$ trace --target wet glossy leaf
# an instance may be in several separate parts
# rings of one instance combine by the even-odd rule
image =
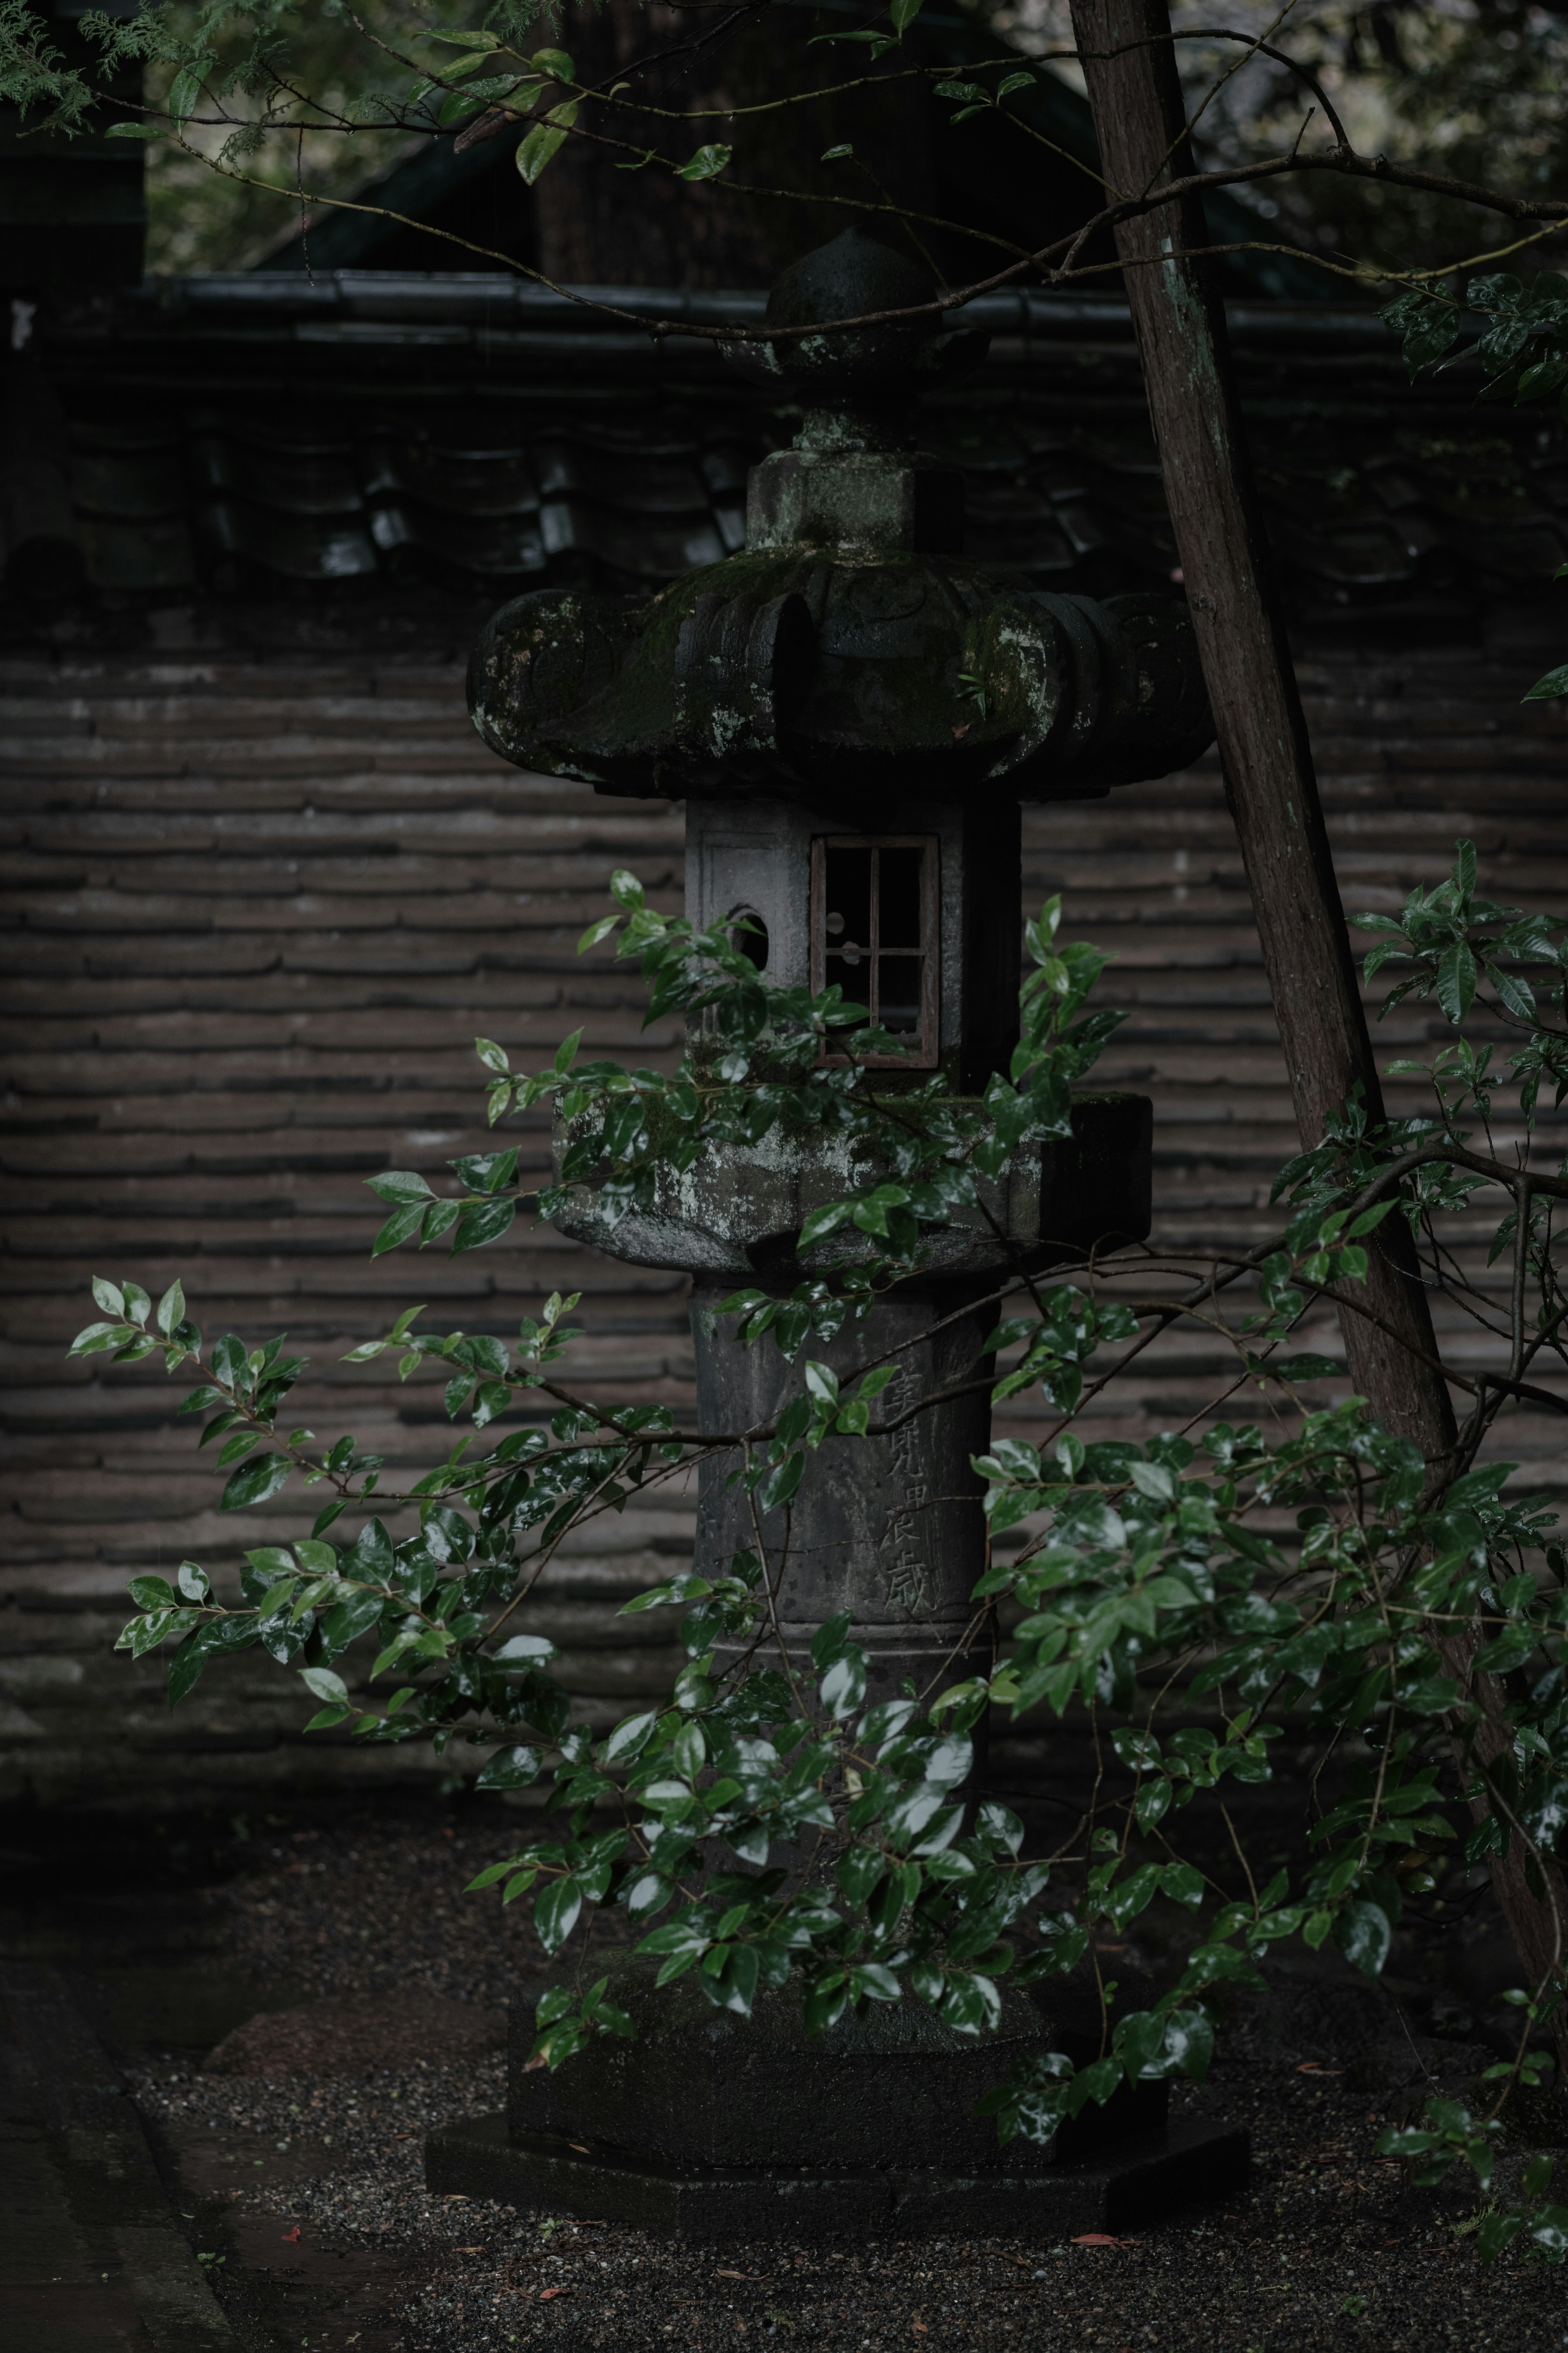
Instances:
[[[720,143],[708,143],[699,148],[687,164],[679,169],[677,176],[689,182],[699,182],[715,177],[726,169],[732,158],[732,147]]]
[[[1376,1979],[1385,1964],[1392,1945],[1392,1927],[1387,1915],[1378,1905],[1366,1899],[1354,1899],[1345,1905],[1335,1925],[1335,1936],[1349,1961],[1365,1975]]]
[[[510,1197],[496,1197],[468,1203],[459,1211],[452,1241],[453,1253],[482,1247],[504,1235],[511,1228],[516,1213],[516,1201]]]
[[[542,1754],[537,1747],[524,1744],[516,1744],[494,1752],[476,1778],[476,1787],[482,1789],[518,1788],[531,1786],[542,1768]]]
[[[313,1696],[326,1702],[348,1705],[348,1693],[342,1679],[335,1672],[324,1667],[308,1667],[300,1671],[300,1678]]]
[[[838,1719],[853,1713],[863,1704],[866,1692],[868,1663],[866,1652],[850,1646],[834,1662],[821,1680],[819,1693],[822,1704],[831,1717]]]
[[[249,1507],[270,1500],[286,1483],[292,1467],[286,1454],[272,1452],[248,1462],[234,1472],[225,1487],[219,1502],[219,1510],[226,1512]]]
[[[575,1879],[569,1876],[550,1882],[536,1899],[533,1915],[535,1928],[547,1952],[554,1954],[567,1939],[580,1915],[583,1902],[582,1892]]]
[[[577,101],[568,101],[551,110],[545,117],[532,125],[520,144],[516,153],[517,169],[528,185],[533,185],[563,144],[577,113]]]

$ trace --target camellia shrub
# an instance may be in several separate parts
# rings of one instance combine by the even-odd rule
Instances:
[[[1019,1150],[1068,1135],[1072,1095],[1121,1017],[1087,1005],[1106,959],[1059,939],[1058,902],[1029,924],[1019,1047],[980,1099],[955,1097],[939,1076],[889,1098],[857,1060],[823,1067],[820,1050],[898,1050],[839,991],[770,987],[732,935],[656,913],[628,873],[583,941],[638,963],[652,1018],[683,1013],[690,1042],[674,1075],[579,1060],[577,1036],[531,1075],[480,1039],[491,1123],[551,1102],[565,1145],[559,1185],[524,1193],[514,1146],[457,1159],[448,1193],[405,1171],[371,1180],[388,1213],[373,1246],[481,1247],[588,1184],[609,1219],[651,1206],[660,1175],[784,1125],[849,1145],[875,1179],[812,1214],[801,1248],[844,1240],[845,1260],[782,1298],[746,1289],[726,1302],[737,1345],[781,1349],[799,1381],[771,1424],[706,1440],[666,1406],[600,1407],[563,1377],[576,1298],[553,1297],[516,1339],[422,1330],[416,1307],[348,1361],[396,1352],[404,1378],[438,1375],[458,1438],[447,1461],[397,1493],[351,1434],[326,1445],[286,1423],[302,1360],[229,1334],[205,1344],[176,1282],[156,1304],[134,1282],[103,1280],[72,1355],[164,1362],[238,1512],[297,1488],[313,1523],[294,1543],[249,1550],[237,1599],[220,1602],[201,1566],[135,1579],[122,1650],[168,1649],[171,1704],[224,1654],[260,1648],[305,1688],[315,1728],[475,1757],[480,1790],[548,1785],[550,1822],[473,1883],[522,1906],[552,1955],[592,1906],[620,1907],[665,1983],[689,1971],[712,2003],[745,2016],[760,1987],[797,1986],[812,2030],[870,2003],[914,2000],[975,2036],[997,2020],[1001,1985],[1058,1978],[1163,1898],[1191,1918],[1177,1968],[1146,2009],[1107,2012],[1103,2054],[1081,2067],[1058,2053],[1022,2066],[986,2097],[1001,2135],[1038,2140],[1125,2082],[1205,2073],[1224,2001],[1289,1945],[1331,1946],[1375,1982],[1401,1923],[1449,1870],[1518,1852],[1563,1948],[1561,1847],[1568,1815],[1567,1569],[1548,1508],[1515,1493],[1487,1441],[1516,1401],[1563,1409],[1541,1375],[1563,1366],[1567,1314],[1553,1229],[1568,1182],[1531,1158],[1541,1090],[1568,1092],[1566,927],[1477,898],[1474,850],[1462,843],[1452,876],[1383,920],[1367,966],[1398,975],[1390,1000],[1434,998],[1455,1035],[1428,1066],[1429,1113],[1373,1127],[1355,1102],[1279,1175],[1280,1229],[1268,1249],[1179,1262],[1137,1249],[996,1283],[994,1398],[1035,1396],[1050,1426],[1039,1446],[1000,1438],[979,1463],[990,1535],[1026,1529],[1020,1549],[991,1552],[975,1603],[1018,1619],[992,1673],[867,1705],[868,1662],[842,1616],[816,1630],[807,1668],[778,1632],[779,1551],[741,1550],[720,1578],[677,1575],[626,1606],[677,1612],[687,1661],[669,1697],[595,1737],[578,1725],[529,1611],[542,1573],[565,1536],[721,1448],[763,1521],[790,1499],[824,1438],[874,1439],[897,1351],[840,1377],[814,1353],[920,1268],[931,1240]],[[1453,1459],[1433,1466],[1351,1398],[1324,1408],[1305,1392],[1338,1366],[1292,1345],[1300,1322],[1326,1294],[1352,1313],[1373,1229],[1406,1219],[1434,1285],[1457,1288],[1498,1339],[1496,1371],[1447,1370],[1468,1407]],[[1182,1818],[1198,1793],[1268,1780],[1284,1716],[1337,1739],[1349,1772],[1310,1830],[1308,1867],[1226,1889],[1183,1852]],[[1050,1852],[1033,1853],[1005,1805],[965,1805],[976,1726],[988,1711],[1089,1711],[1119,1766]],[[1186,1320],[1222,1338],[1267,1419],[1212,1420],[1142,1446],[1083,1435],[1083,1409],[1152,1337]],[[1489,2184],[1508,2094],[1548,2080],[1563,1987],[1558,1960],[1519,2000],[1518,2049],[1489,2068],[1485,2113],[1446,2101],[1378,2142],[1432,2183],[1463,2162]],[[1486,2259],[1516,2239],[1561,2263],[1568,2229],[1542,2158],[1477,2232]],[[602,1978],[584,1995],[555,1986],[540,2001],[535,2052],[554,2068],[598,2034],[633,2031]],[[1512,1272],[1505,1306],[1467,1283],[1434,1221],[1481,1217]],[[1491,1133],[1503,1097],[1523,1143],[1505,1154]],[[1470,1035],[1481,1014],[1515,1041],[1502,1056]]]

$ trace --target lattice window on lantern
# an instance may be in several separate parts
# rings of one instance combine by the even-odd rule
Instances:
[[[819,837],[812,842],[811,983],[815,991],[837,983],[847,999],[869,1006],[870,1019],[908,1042],[903,1055],[868,1054],[862,1058],[869,1067],[931,1069],[938,1064],[939,945],[939,853],[935,836],[898,835],[884,837]],[[825,1060],[842,1062],[847,1056],[829,1053]],[[834,1034],[852,1039],[853,1031]]]

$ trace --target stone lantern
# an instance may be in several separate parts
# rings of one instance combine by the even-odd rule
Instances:
[[[774,985],[837,983],[903,1044],[877,1071],[879,1094],[921,1086],[937,1071],[965,1094],[1005,1068],[1017,1036],[1021,802],[1083,798],[1187,765],[1213,737],[1192,628],[1179,600],[1143,594],[1099,601],[1019,586],[963,558],[963,478],[913,445],[912,401],[980,364],[987,338],[925,318],[733,351],[805,410],[796,441],[752,470],[745,550],[637,605],[567,589],[525,595],[491,620],[470,664],[469,707],[486,742],[517,765],[687,804],[686,911],[696,925],[748,919],[735,935]],[[1245,2136],[1165,2132],[1165,2085],[1142,2084],[1085,2115],[1047,2151],[1015,2141],[1003,2152],[973,2103],[1030,2049],[1097,2050],[1099,2013],[1074,2020],[1071,1995],[1007,1993],[999,2032],[975,2042],[907,2001],[805,2039],[795,1997],[761,1994],[750,2023],[714,2010],[687,1977],[651,2001],[632,1971],[613,1996],[637,2015],[640,2039],[571,2061],[558,2077],[522,2072],[533,2023],[520,2016],[510,2117],[436,2135],[426,2155],[431,2185],[717,2236],[841,2231],[1100,2227],[1241,2182]],[[878,1409],[900,1426],[887,1439],[829,1440],[812,1457],[785,1527],[765,1521],[784,1641],[804,1658],[816,1627],[842,1609],[871,1662],[871,1698],[933,1690],[990,1667],[991,1638],[971,1598],[985,1560],[980,1482],[970,1463],[988,1444],[985,1339],[1001,1282],[1149,1230],[1151,1105],[1142,1096],[1087,1092],[1075,1100],[1072,1141],[1020,1152],[970,1226],[939,1231],[923,1271],[815,1354],[845,1374],[897,1348],[900,1371]],[[626,1261],[690,1273],[700,1427],[719,1432],[765,1425],[799,1377],[772,1345],[737,1345],[714,1311],[739,1284],[785,1293],[817,1267],[796,1245],[808,1211],[867,1178],[866,1168],[775,1134],[758,1147],[725,1146],[612,1227],[584,1187],[557,1225]],[[767,324],[794,327],[929,303],[934,288],[921,269],[854,229],[786,270],[768,302]],[[695,1568],[718,1577],[754,1537],[748,1505],[717,1461],[700,1481]]]

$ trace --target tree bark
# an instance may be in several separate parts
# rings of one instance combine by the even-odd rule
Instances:
[[[1221,301],[1211,268],[1193,254],[1209,241],[1200,197],[1188,196],[1119,225],[1116,235],[1171,512],[1303,1145],[1312,1145],[1358,1082],[1370,1123],[1384,1118],[1382,1093],[1326,831],[1307,730],[1251,473]],[[1072,17],[1104,168],[1113,195],[1142,195],[1193,167],[1166,0],[1073,0]],[[1350,1378],[1385,1427],[1421,1447],[1433,1491],[1441,1488],[1453,1459],[1456,1426],[1416,1259],[1405,1220],[1395,1213],[1373,1239],[1361,1312],[1341,1308]],[[1517,1834],[1492,1877],[1521,1957],[1534,1983],[1554,1966],[1558,1947],[1552,1911],[1526,1885],[1524,1849]],[[1473,1688],[1485,1715],[1478,1746],[1486,1759],[1508,1744],[1495,1688]],[[1475,1637],[1467,1634],[1441,1645],[1448,1672],[1468,1691]]]

